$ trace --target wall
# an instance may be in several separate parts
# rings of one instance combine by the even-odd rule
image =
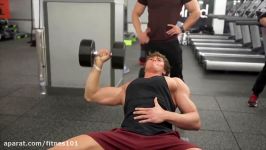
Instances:
[[[31,32],[31,0],[9,0],[10,2],[10,13],[11,17],[9,22],[12,23],[17,24],[20,32],[32,33]]]

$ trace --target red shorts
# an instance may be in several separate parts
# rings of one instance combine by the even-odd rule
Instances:
[[[142,135],[127,131],[125,129],[117,128],[110,131],[98,132],[91,132],[87,134],[90,136],[104,148],[104,149],[109,150],[128,150],[133,149],[144,150],[142,149],[148,150],[150,149],[154,150],[159,149],[168,150],[184,150],[190,148],[198,148],[198,147],[185,141],[181,140],[178,132],[174,132],[166,133],[150,136],[148,136]]]

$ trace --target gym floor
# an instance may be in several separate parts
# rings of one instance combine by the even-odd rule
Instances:
[[[46,149],[53,142],[63,141],[71,137],[86,133],[92,131],[97,131],[108,130],[119,126],[123,116],[122,106],[114,107],[102,106],[85,102],[82,95],[49,95],[43,96],[39,95],[37,63],[37,57],[36,50],[27,43],[30,39],[20,39],[22,40],[0,41],[0,145],[0,150],[11,149],[37,149],[35,150]],[[186,131],[180,130],[181,136],[185,139],[196,144],[205,150],[266,150],[266,96],[264,91],[261,95],[258,108],[248,108],[247,102],[252,86],[258,73],[225,72],[205,71],[195,58],[189,47],[183,47],[184,79],[190,88],[192,95],[192,99],[198,108],[201,117],[202,125],[200,131]],[[138,58],[140,53],[138,43],[128,48],[126,52],[126,65],[130,68],[130,72],[124,76],[125,82],[132,80],[137,77],[140,66],[138,64]],[[4,142],[19,142],[46,142],[44,147],[39,146],[25,147],[5,147]]]

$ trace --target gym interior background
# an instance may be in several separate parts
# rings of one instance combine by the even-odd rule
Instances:
[[[56,142],[62,141],[74,136],[93,131],[108,130],[119,126],[123,117],[122,107],[113,107],[101,106],[85,102],[83,96],[83,87],[90,68],[79,66],[78,59],[79,44],[82,39],[95,39],[96,49],[103,47],[111,48],[114,41],[122,41],[126,43],[124,69],[112,69],[111,63],[105,65],[101,85],[112,85],[116,86],[134,79],[138,77],[140,66],[138,61],[140,54],[140,46],[135,36],[131,21],[131,12],[136,0],[28,0],[0,0],[1,12],[0,73],[0,149],[46,149]],[[192,99],[195,103],[199,111],[202,123],[201,131],[186,131],[178,129],[184,139],[196,144],[206,150],[266,150],[266,96],[264,91],[259,99],[259,105],[256,109],[248,107],[247,102],[253,85],[260,69],[249,71],[223,69],[218,70],[205,68],[195,55],[196,44],[191,40],[194,34],[223,35],[230,35],[230,21],[208,17],[209,14],[222,15],[228,14],[242,5],[245,12],[248,8],[243,6],[246,1],[234,0],[199,0],[201,7],[202,15],[197,25],[191,30],[191,34],[187,34],[181,37],[183,53],[183,68],[184,79],[190,88],[192,95]],[[24,142],[45,142],[45,145],[25,146],[6,146],[7,142]],[[147,11],[142,18],[144,29],[147,23]],[[258,1],[250,0],[251,4],[257,7],[266,6],[263,4],[255,5]],[[186,10],[182,10],[182,20],[187,16]],[[233,38],[233,42],[240,43],[244,40],[236,41]],[[261,31],[259,40],[263,38]],[[263,59],[264,63],[264,53],[262,53]],[[263,40],[261,44],[263,49]]]

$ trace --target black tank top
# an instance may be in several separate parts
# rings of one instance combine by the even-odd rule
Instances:
[[[152,123],[138,123],[138,120],[134,120],[134,116],[133,113],[136,107],[140,107],[149,108],[154,107],[154,98],[157,97],[158,102],[163,109],[169,111],[174,112],[175,110],[175,106],[173,103],[167,82],[166,83],[165,77],[161,76],[154,76],[156,77],[146,78],[139,78],[131,82],[128,86],[126,90],[126,94],[124,108],[124,119],[121,126],[122,128],[127,130],[133,132],[144,135],[153,135],[162,133],[171,132],[172,130],[172,124],[171,124],[167,122],[163,122],[158,124]]]

